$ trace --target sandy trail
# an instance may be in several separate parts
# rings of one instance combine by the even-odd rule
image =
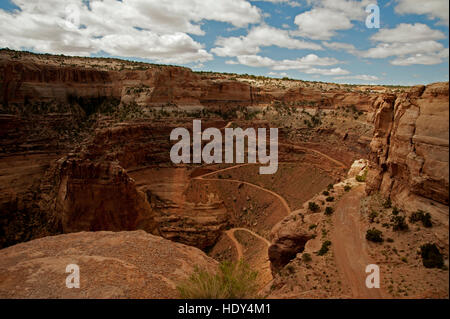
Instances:
[[[315,153],[331,161],[341,167],[347,169],[347,165],[346,165],[342,162],[335,159],[319,151],[312,148],[311,148],[300,146],[293,144],[284,143],[280,143],[277,145],[283,146],[292,147],[292,148],[306,151],[310,151]]]
[[[235,235],[235,231],[244,231],[249,233],[256,238],[261,241],[265,244],[266,248],[260,251],[258,251],[258,255],[257,259],[253,259],[253,263],[257,264],[251,266],[257,268],[258,272],[258,281],[260,285],[261,289],[268,283],[273,279],[271,270],[270,261],[268,255],[268,248],[271,243],[266,239],[252,231],[246,228],[234,228],[229,230],[224,233],[231,239],[235,246],[237,251],[237,260],[244,259],[244,252],[243,245],[236,239]]]
[[[246,228],[233,228],[231,229],[230,229],[225,232],[228,237],[232,240],[236,248],[238,256],[237,259],[240,260],[243,256],[243,251],[242,246],[235,237],[234,234],[235,231],[245,231],[249,233],[260,240],[264,242],[267,247],[268,248],[271,244],[267,239],[252,231]],[[268,261],[268,256],[267,259]]]
[[[232,241],[235,246],[237,253],[237,259],[238,261],[242,259],[243,257],[243,253],[242,246],[237,240],[234,235],[234,233],[235,229],[232,229],[225,231],[225,233]]]
[[[207,178],[200,177],[197,177],[194,179],[198,179],[208,181],[214,181],[227,182],[243,184],[256,188],[260,190],[268,193],[277,198],[282,204],[286,211],[286,216],[290,214],[291,211],[289,206],[286,200],[280,195],[272,191],[252,183],[247,182],[238,180],[230,179]]]
[[[365,196],[364,184],[353,189],[348,193],[344,195],[337,205],[333,218],[334,226],[331,233],[332,246],[338,271],[342,274],[352,293],[352,298],[361,299],[367,299],[382,298],[383,296],[381,289],[373,288],[371,289],[367,288],[365,283],[367,275],[365,271],[367,265],[373,264],[369,256],[367,242],[360,224],[360,218],[359,205],[361,198]]]

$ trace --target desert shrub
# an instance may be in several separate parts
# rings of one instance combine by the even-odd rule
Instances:
[[[431,216],[429,213],[425,213],[424,218],[423,216],[422,222],[423,226],[428,228],[432,227]]]
[[[325,196],[328,196],[329,194],[329,192],[328,191],[324,191],[321,193]]]
[[[318,256],[322,256],[326,254],[328,252],[329,248],[330,244],[331,246],[331,241],[327,240],[326,241],[322,243],[322,245],[320,249],[317,253]]]
[[[325,215],[332,215],[334,211],[332,207],[328,206],[325,208]]]
[[[312,224],[310,225],[309,226],[310,231],[311,230],[316,228],[318,226],[316,224]]]
[[[319,205],[318,205],[314,202],[309,202],[308,205],[309,210],[313,211],[311,212],[316,212],[320,209]]]
[[[334,187],[334,185],[333,184],[329,184],[327,187],[328,191],[332,190]]]
[[[378,217],[378,213],[375,211],[373,209],[369,215],[369,222],[372,223],[373,223],[376,217]]]
[[[414,223],[418,221],[421,221],[423,217],[424,213],[422,210],[419,210],[415,212],[410,215],[409,220],[412,223]]]
[[[409,216],[409,221],[413,223],[418,222],[416,221],[421,221],[424,226],[427,227],[432,227],[431,217],[430,213],[422,211],[423,210],[419,210],[411,214],[410,218]]]
[[[376,229],[377,228],[374,228],[367,230],[366,235],[366,239],[370,241],[378,243],[379,242],[383,242],[382,233],[381,231]]]
[[[332,196],[328,196],[326,199],[327,202],[333,202],[334,201],[334,197]]]
[[[232,299],[251,298],[255,296],[258,288],[256,281],[257,276],[257,272],[253,270],[241,260],[236,263],[226,261],[219,265],[219,270],[215,273],[211,273],[205,270],[196,267],[193,274],[184,282],[180,284],[177,288],[182,298],[191,299]]]
[[[396,206],[394,206],[392,212],[393,215],[398,215],[400,211],[399,210]]]
[[[302,260],[305,262],[310,262],[312,259],[310,254],[308,253],[303,253],[302,256]]]
[[[392,204],[391,200],[392,199],[389,198],[385,199],[385,200],[382,205],[383,205],[383,207],[387,209],[390,208],[391,208]]]
[[[397,216],[392,216],[392,218],[391,220],[393,224],[393,230],[396,231],[403,231],[408,229],[408,225],[405,221],[405,217],[396,215]]]
[[[434,243],[432,244],[428,243],[426,244],[425,244],[420,247],[422,260],[424,267],[429,268],[441,268],[444,266],[444,262],[443,257],[436,245]]]
[[[367,178],[368,171],[369,170],[365,169],[362,175],[358,175],[355,177],[356,181],[361,182],[365,182]]]
[[[392,243],[394,242],[394,239],[390,238],[387,238],[387,242]]]
[[[352,187],[349,185],[345,185],[344,187],[344,191],[348,192],[349,191],[350,191]]]

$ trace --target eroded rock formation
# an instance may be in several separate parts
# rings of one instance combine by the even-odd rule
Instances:
[[[397,95],[382,95],[375,101],[373,118],[375,129],[371,145],[371,169],[368,176],[368,193],[379,191],[387,197],[391,197],[395,204],[409,211],[420,209],[429,211],[437,218],[448,223],[449,153],[449,96],[448,83],[438,83],[425,86],[416,86],[407,93]]]
[[[145,194],[137,190],[134,182],[118,164],[113,162],[94,162],[87,160],[61,158],[51,170],[50,182],[51,187],[49,193],[44,196],[43,210],[48,211],[53,221],[63,233],[82,231],[90,231],[109,230],[113,231],[142,229],[150,233],[158,233],[155,215],[150,205],[147,201]]]
[[[52,101],[67,102],[72,97],[79,99],[97,99],[102,98],[117,99],[125,103],[133,102],[143,106],[201,106],[211,108],[220,108],[270,104],[275,101],[292,105],[296,107],[307,106],[322,108],[335,108],[341,106],[353,106],[361,110],[368,110],[376,97],[373,88],[351,88],[329,83],[312,85],[299,81],[289,81],[281,82],[277,80],[266,82],[258,81],[252,78],[238,80],[232,75],[209,73],[196,73],[186,68],[135,63],[135,64],[113,59],[88,59],[43,55],[34,55],[30,53],[0,50],[0,103],[9,108],[33,102],[48,102]]]

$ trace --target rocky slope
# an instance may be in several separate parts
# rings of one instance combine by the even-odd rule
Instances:
[[[172,242],[142,231],[132,232],[84,232],[47,237],[16,245],[0,251],[0,298],[178,298],[177,285],[193,272],[195,265],[214,272],[218,263],[196,248]],[[65,268],[70,264],[79,265],[80,275],[80,288],[67,289],[66,284],[67,273]]]

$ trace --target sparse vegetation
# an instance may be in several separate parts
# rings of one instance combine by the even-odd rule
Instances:
[[[375,228],[373,228],[366,231],[366,239],[373,242],[378,243],[379,243],[383,242],[382,231],[379,230]]]
[[[408,225],[405,221],[405,217],[404,216],[394,215],[393,217],[392,215],[391,221],[393,224],[393,230],[396,231],[405,231],[409,229]]]
[[[326,254],[328,252],[329,248],[330,244],[331,246],[331,241],[327,240],[323,242],[321,247],[319,251],[316,253],[318,256],[322,256]]]
[[[333,202],[334,201],[334,197],[332,196],[330,196],[326,198],[326,201],[329,202]]]
[[[422,222],[423,226],[428,228],[433,226],[432,225],[431,217],[430,213],[422,211],[423,210],[419,210],[413,213],[412,213],[408,220],[412,223],[414,223],[420,221]]]
[[[257,272],[253,270],[241,260],[237,263],[223,262],[219,265],[219,269],[217,273],[211,273],[197,267],[192,275],[184,282],[180,284],[177,288],[182,298],[191,299],[234,299],[251,298],[255,297],[258,287],[256,282]]]
[[[349,185],[345,185],[344,188],[345,193],[346,192],[350,191],[352,187]]]
[[[365,169],[362,175],[358,175],[355,177],[356,181],[361,182],[365,182],[367,178],[368,171],[369,170]]]
[[[325,215],[332,215],[334,211],[332,207],[328,206],[325,208]]]
[[[313,212],[315,212],[319,211],[320,208],[319,205],[318,205],[314,202],[309,202],[308,205],[308,209]]]
[[[393,215],[398,215],[400,211],[399,210],[396,206],[394,206],[392,212]]]
[[[378,213],[375,211],[373,209],[369,215],[369,222],[372,223],[373,223],[376,217],[378,217]]]
[[[429,268],[442,268],[444,265],[443,257],[439,250],[435,244],[428,243],[423,245],[420,248],[422,260],[424,267]]]
[[[302,256],[302,260],[305,262],[310,262],[312,259],[311,255],[308,253],[303,253]]]
[[[387,209],[390,208],[391,208],[392,204],[391,200],[392,199],[388,198],[383,202],[383,207]]]

